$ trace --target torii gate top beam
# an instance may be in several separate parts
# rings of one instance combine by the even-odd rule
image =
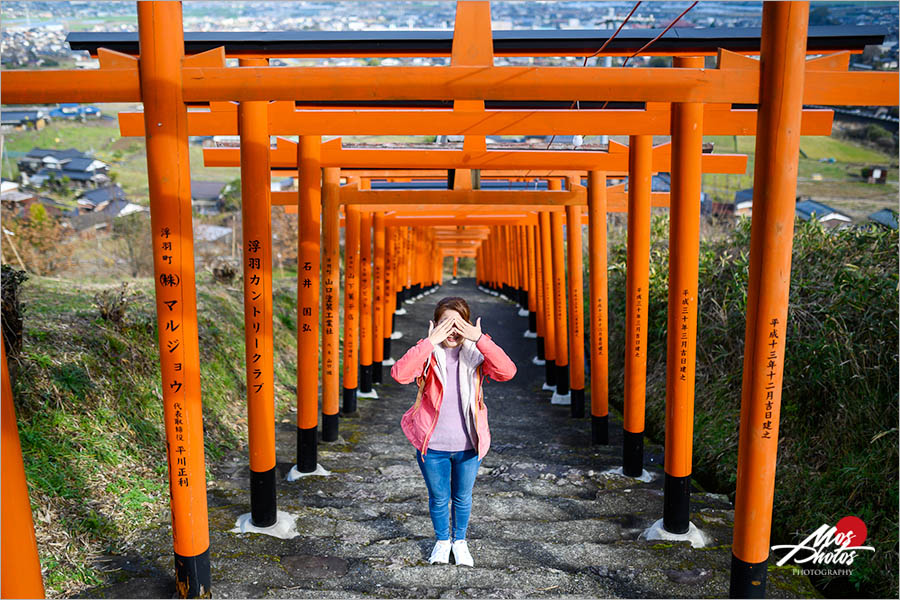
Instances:
[[[758,104],[759,100],[759,80],[748,73],[748,67],[736,63],[730,68],[706,69],[672,68],[488,67],[457,66],[443,67],[231,67],[210,64],[222,60],[201,55],[186,58],[181,78],[185,102],[276,100],[295,100],[301,98],[318,101],[421,100],[592,100],[681,102]],[[73,102],[125,102],[141,100],[137,61],[127,65],[128,56],[115,54],[111,68],[105,68],[101,51],[101,69],[92,71],[55,70],[39,71],[3,71],[0,78],[6,104]],[[897,72],[852,72],[812,71],[804,77],[803,104],[854,105],[895,105],[898,92]],[[758,61],[744,58],[758,67]]]
[[[443,57],[451,54],[453,32],[449,31],[372,31],[350,32],[315,31],[286,31],[282,32],[185,32],[185,54],[192,56],[223,45],[227,56],[244,58],[333,57]],[[613,29],[596,30],[518,30],[493,32],[493,55],[498,56],[590,56],[607,41]],[[761,28],[709,28],[705,29],[672,29],[642,55],[679,56],[715,55],[719,47],[744,54],[759,54]],[[886,27],[817,26],[809,28],[807,54],[818,54],[845,50],[860,54],[866,45],[881,45],[887,33]],[[72,50],[87,50],[93,57],[101,47],[136,56],[139,52],[136,32],[72,32],[66,38]],[[661,33],[662,29],[623,29],[604,51],[604,56],[628,56]]]
[[[393,149],[343,149],[341,139],[336,138],[322,144],[321,165],[325,167],[394,169],[487,168],[498,171],[518,171],[525,176],[530,169],[547,170],[562,170],[581,173],[592,170],[626,174],[628,170],[628,151],[626,146],[613,142],[609,143],[609,152],[567,151],[494,150],[481,152],[428,149],[397,150]],[[733,173],[745,173],[747,156],[726,154],[703,154],[704,172]],[[296,169],[297,161],[296,142],[277,137],[275,147],[269,150],[272,169]],[[204,153],[204,166],[217,167],[236,166],[240,164],[240,147],[227,148],[205,148]],[[668,171],[671,167],[671,144],[664,144],[653,148],[653,171]]]

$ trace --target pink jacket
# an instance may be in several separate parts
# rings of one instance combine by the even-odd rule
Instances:
[[[464,339],[459,358],[459,390],[469,435],[477,449],[479,459],[483,458],[490,448],[490,433],[488,425],[487,410],[483,398],[483,380],[486,375],[496,381],[508,381],[516,374],[516,366],[500,347],[487,334],[483,334],[476,343]],[[435,427],[443,398],[443,385],[445,374],[445,354],[442,347],[435,347],[426,337],[407,351],[392,367],[391,375],[399,383],[406,384],[420,378],[425,372],[423,393],[420,405],[411,407],[401,418],[401,428],[411,443],[425,455],[427,451],[428,443]]]

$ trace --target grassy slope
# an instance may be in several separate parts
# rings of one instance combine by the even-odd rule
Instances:
[[[169,521],[164,432],[152,281],[139,279],[137,287],[143,295],[128,311],[124,328],[102,321],[91,304],[94,293],[105,286],[32,276],[22,289],[26,308],[23,354],[11,361],[17,414],[47,592],[56,596],[76,592],[98,580],[93,557],[104,551],[122,551],[140,528]],[[206,455],[211,461],[246,440],[243,315],[239,282],[231,289],[207,282],[198,287],[200,349]],[[284,414],[295,399],[295,292],[290,280],[275,286],[275,325],[277,414]]]
[[[897,594],[898,413],[898,320],[897,295],[898,275],[898,232],[874,231],[827,232],[815,224],[798,225],[794,247],[772,543],[798,543],[796,531],[810,533],[823,523],[833,523],[847,514],[856,514],[867,524],[875,555],[865,554],[855,562],[850,592],[879,598]],[[733,494],[735,483],[749,244],[749,222],[742,223],[729,235],[701,244],[697,371],[694,428],[694,474],[708,489]],[[667,282],[668,276],[667,223],[664,217],[654,219],[650,275],[647,393],[647,432],[653,439],[664,440]],[[610,266],[610,348],[624,348],[625,264],[624,231],[611,229]],[[610,362],[610,401],[621,408],[624,374],[623,353],[612,352]]]

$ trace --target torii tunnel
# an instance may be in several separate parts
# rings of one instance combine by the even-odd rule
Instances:
[[[627,476],[642,475],[647,314],[651,206],[668,207],[670,215],[664,529],[684,534],[689,528],[696,343],[701,174],[746,172],[746,156],[703,154],[702,135],[756,135],[754,191],[730,595],[734,597],[764,597],[773,503],[800,135],[831,135],[832,111],[804,109],[804,105],[895,105],[898,99],[898,73],[848,71],[849,56],[884,37],[872,28],[808,28],[809,2],[764,2],[761,31],[733,36],[724,30],[664,37],[644,54],[674,57],[672,68],[494,66],[494,56],[588,56],[610,40],[609,29],[574,37],[557,32],[492,32],[489,2],[458,2],[453,36],[399,36],[396,32],[311,37],[300,33],[184,34],[181,2],[137,3],[139,34],[72,34],[71,45],[99,57],[99,70],[3,71],[3,104],[75,102],[143,102],[144,112],[120,114],[121,134],[146,137],[157,310],[177,590],[183,598],[211,594],[210,554],[203,438],[188,145],[188,135],[240,135],[240,148],[206,149],[206,165],[241,167],[247,392],[252,523],[266,527],[276,520],[272,311],[271,207],[282,204],[299,213],[297,305],[297,462],[300,474],[316,471],[320,389],[323,444],[337,439],[340,415],[355,412],[358,396],[372,395],[390,358],[394,314],[402,313],[404,300],[442,284],[443,257],[475,257],[478,285],[520,303],[554,403],[570,405],[573,418],[585,415],[585,360],[590,360],[590,409],[593,444],[608,444],[608,357],[611,352],[625,353],[623,470]],[[5,360],[3,382],[2,593],[4,597],[40,597],[43,590]],[[626,348],[610,348],[607,342],[607,211],[627,212]],[[612,142],[604,149],[567,151],[486,148],[485,135],[628,135],[628,147]],[[269,67],[272,57],[450,56],[450,66]],[[464,135],[463,149],[344,148],[339,138],[322,143],[322,135]],[[588,225],[588,314],[583,309],[582,227]],[[631,56],[644,40],[615,39],[604,55]],[[296,192],[270,192],[271,173],[298,177]],[[671,171],[671,193],[652,193],[651,176]],[[345,227],[343,269],[339,255],[340,227]],[[629,185],[607,186],[607,179],[626,177]],[[653,136],[671,136],[671,143],[653,146]],[[585,357],[585,326],[591,337]],[[343,358],[338,357],[343,322]]]

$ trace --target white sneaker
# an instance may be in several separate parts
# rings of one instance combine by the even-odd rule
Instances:
[[[434,564],[447,564],[449,561],[449,557],[451,549],[451,545],[450,540],[438,540],[435,545],[429,559],[429,563]]]
[[[468,566],[473,567],[474,565],[473,559],[469,551],[466,540],[457,540],[452,543],[452,549],[455,562],[458,566]]]

